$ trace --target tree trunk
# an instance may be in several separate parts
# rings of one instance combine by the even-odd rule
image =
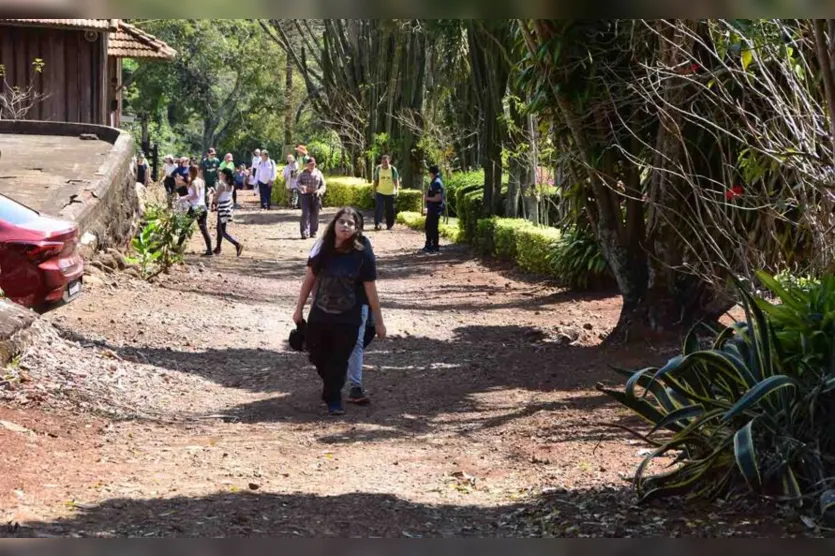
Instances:
[[[520,161],[514,155],[510,161],[508,191],[505,207],[505,216],[509,218],[517,218],[519,213],[519,207],[522,175],[524,170],[524,162]]]
[[[285,148],[291,148],[293,141],[294,108],[291,100],[293,76],[293,65],[291,57],[287,54],[286,58],[285,92],[284,117],[284,138]]]

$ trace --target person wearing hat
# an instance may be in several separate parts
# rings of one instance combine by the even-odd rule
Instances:
[[[301,168],[305,167],[310,157],[308,150],[306,146],[301,144],[298,144],[295,149],[297,154],[296,157],[298,163]]]
[[[440,219],[443,214],[445,206],[444,197],[444,188],[439,167],[436,164],[429,167],[429,173],[431,180],[429,187],[424,197],[426,209],[425,231],[426,235],[426,242],[423,251],[425,253],[431,254],[439,252],[439,227]]]
[[[321,199],[327,189],[323,174],[316,167],[316,161],[314,157],[309,157],[306,165],[298,177],[298,187],[302,212],[300,224],[300,233],[302,240],[317,236],[319,221],[319,211],[321,207]]]

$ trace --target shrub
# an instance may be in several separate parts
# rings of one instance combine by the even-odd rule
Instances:
[[[835,278],[830,277],[810,286],[808,291],[796,286],[784,287],[768,275],[757,275],[779,300],[773,305],[763,298],[754,298],[738,283],[746,320],[731,325],[719,333],[710,349],[700,349],[697,337],[691,332],[685,341],[683,352],[661,368],[649,368],[632,372],[618,371],[628,379],[623,390],[597,387],[654,425],[645,438],[655,446],[636,471],[635,485],[642,500],[682,494],[712,498],[747,485],[749,489],[761,494],[777,494],[791,501],[818,500],[821,514],[835,512],[835,427],[835,370],[832,363],[835,352]],[[667,456],[675,457],[676,466],[664,472],[648,476],[649,465],[655,460]],[[672,437],[654,438],[660,430],[672,432]]]
[[[368,209],[373,207],[373,203],[370,203],[366,206],[361,206],[356,203],[362,197],[366,197],[370,198],[371,185],[367,183],[364,179],[349,177],[326,177],[326,190],[323,199],[323,205],[327,207],[339,207],[352,206],[359,209]],[[357,190],[360,188],[365,188],[370,192],[366,195],[359,195]]]
[[[483,187],[484,181],[484,171],[482,170],[467,172],[453,172],[448,178],[444,176],[444,183],[447,201],[448,212],[449,216],[458,216],[456,192],[463,187],[470,186],[476,186]]]
[[[472,247],[478,252],[485,256],[494,256],[495,248],[495,228],[497,217],[478,220],[476,224],[476,232],[471,242]],[[460,228],[460,219],[459,226]],[[463,230],[462,235],[463,238]]]
[[[184,233],[188,239],[193,231],[194,220],[185,213],[174,210],[164,205],[151,204],[147,206],[141,228],[131,244],[134,252],[134,256],[126,258],[129,262],[138,264],[140,271],[144,278],[148,279],[164,271],[182,259],[182,250],[179,244],[179,238]]]
[[[569,229],[564,231],[563,235],[556,247],[547,258],[554,273],[563,284],[574,289],[600,288],[612,283],[614,278],[594,236],[591,232]]]
[[[517,265],[526,271],[556,278],[548,261],[548,255],[555,249],[561,238],[561,233],[557,228],[528,225],[515,230],[517,252],[516,259]]]
[[[426,217],[417,212],[399,212],[396,218],[397,222],[410,228],[417,231],[423,231],[425,228],[425,221]],[[442,221],[439,226],[440,235],[453,243],[457,243],[460,238],[460,231],[456,225],[444,224]]]
[[[459,227],[461,230],[465,242],[469,243],[473,243],[476,237],[478,222],[482,215],[483,205],[483,187],[478,185],[460,187],[456,194],[456,202],[458,209]]]
[[[373,192],[373,185],[361,178],[345,177],[326,177],[327,188],[323,200],[323,205],[327,207],[338,207],[349,206],[363,210],[373,210],[375,206],[375,200]],[[400,189],[395,202],[396,211],[420,212],[422,207],[422,192],[418,190],[406,189]]]
[[[515,263],[520,269],[545,276],[555,276],[552,268],[548,263],[548,256],[560,241],[561,235],[560,231],[555,228],[537,226],[523,219],[513,219],[493,217],[488,219],[482,219],[477,222],[474,246],[481,254],[493,256],[499,259]]]
[[[423,194],[421,190],[407,189],[401,189],[398,193],[396,204],[397,211],[410,212],[421,212],[423,205]]]

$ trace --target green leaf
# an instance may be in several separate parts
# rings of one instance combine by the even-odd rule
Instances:
[[[663,420],[665,415],[650,403],[642,399],[627,396],[622,392],[602,387],[598,385],[597,389],[602,392],[611,397],[623,405],[631,409],[640,416],[649,422],[654,424]],[[673,423],[668,426],[669,429],[675,431],[681,430],[682,427]]]
[[[783,493],[786,498],[792,500],[799,502],[803,495],[801,488],[791,467],[787,465],[781,481]]]
[[[749,66],[753,60],[753,53],[752,49],[744,49],[741,54],[741,61],[743,70],[746,71]]]
[[[677,423],[680,421],[685,421],[694,417],[698,417],[705,414],[705,410],[703,406],[699,405],[692,405],[680,408],[668,414],[654,426],[647,436],[650,436],[662,428],[664,428],[673,423]],[[685,427],[688,423],[684,423]]]
[[[762,486],[761,475],[757,464],[756,455],[753,438],[753,425],[756,419],[752,419],[747,425],[738,431],[734,436],[734,453],[737,465],[740,471],[748,484],[753,491],[759,492]]]
[[[761,382],[746,392],[741,399],[728,410],[723,417],[723,421],[728,421],[743,413],[758,403],[771,394],[779,390],[790,386],[794,388],[797,386],[793,378],[783,375],[776,375]]]

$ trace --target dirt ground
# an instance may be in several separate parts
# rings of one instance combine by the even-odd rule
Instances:
[[[618,382],[608,365],[627,367],[664,361],[671,348],[640,344],[625,348],[600,348],[600,341],[616,322],[620,304],[616,295],[574,295],[474,259],[463,247],[447,246],[439,256],[418,255],[422,235],[405,229],[368,233],[379,260],[379,286],[390,338],[373,342],[366,357],[365,384],[373,402],[367,407],[348,406],[345,417],[329,417],[319,402],[320,382],[305,356],[287,348],[290,319],[311,240],[298,240],[297,213],[289,210],[257,211],[253,194],[246,192],[231,229],[247,246],[240,259],[228,247],[221,257],[200,258],[200,236],[192,238],[187,263],[150,284],[123,275],[92,274],[80,299],[48,314],[37,332],[43,340],[12,364],[17,386],[0,392],[0,477],[0,536],[364,536],[368,537],[479,536],[781,536],[806,534],[798,519],[764,503],[685,506],[680,502],[637,507],[629,481],[646,448],[612,425],[636,423],[593,387],[599,381]]]

